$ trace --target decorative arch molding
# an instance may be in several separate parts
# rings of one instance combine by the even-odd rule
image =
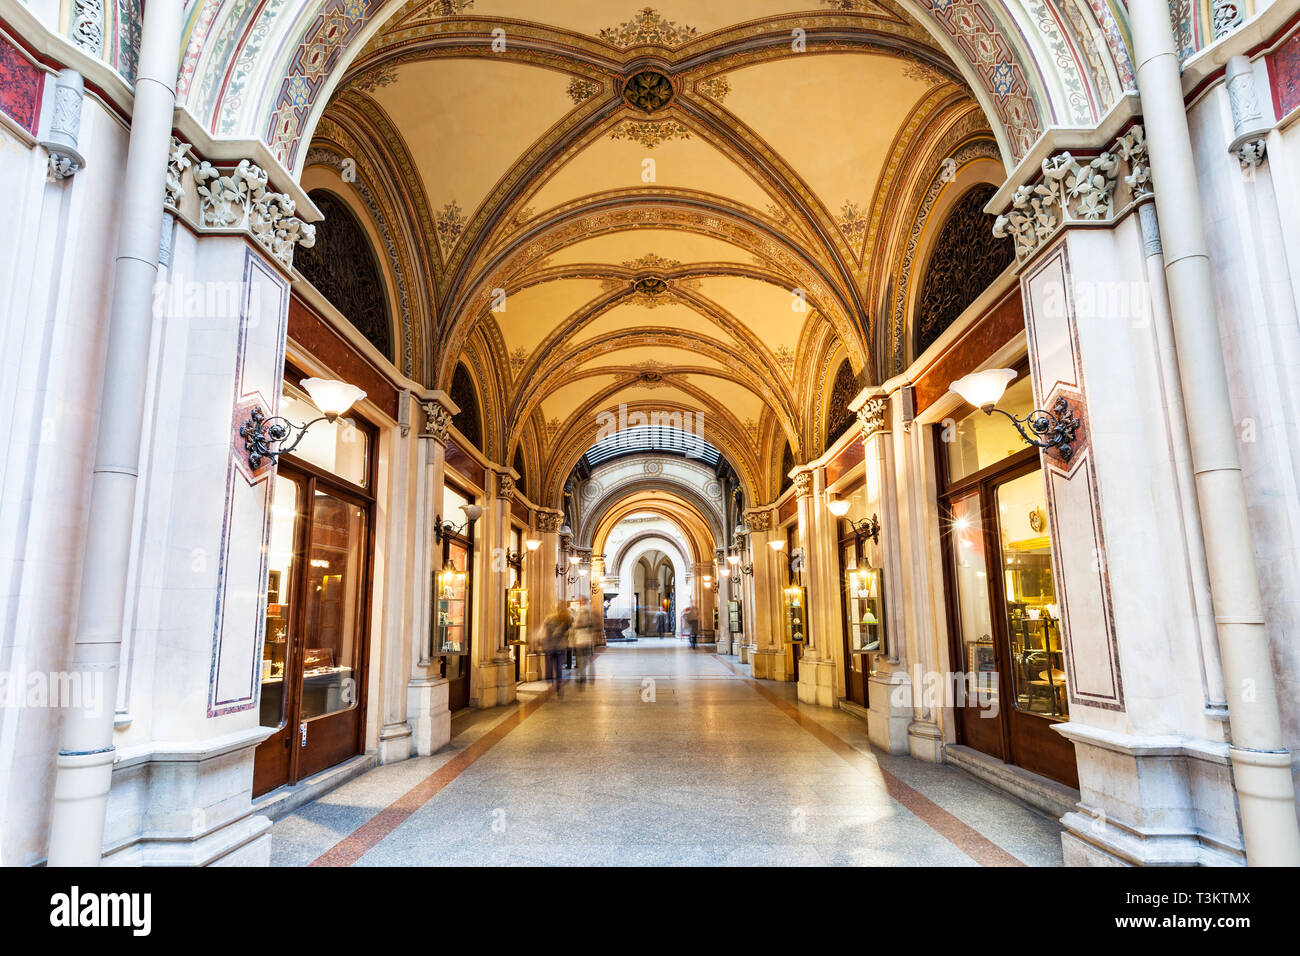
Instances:
[[[308,140],[328,98],[363,50],[390,24],[401,24],[430,2],[418,0],[195,0],[189,14],[178,83],[178,100],[218,135],[261,137],[283,165],[297,174],[300,145]],[[1094,67],[1078,42],[1066,42],[1070,29],[1057,4],[1032,0],[901,0],[877,0],[892,14],[889,19],[834,9],[810,11],[769,20],[771,41],[789,45],[790,22],[804,29],[809,40],[843,44],[871,33],[899,38],[918,28],[950,57],[991,117],[998,117],[996,133],[1011,163],[1020,157],[1046,125],[1087,125],[1098,120],[1100,104],[1091,106],[1092,117],[1083,117],[1076,93],[1089,85],[1095,92],[1097,70],[1123,78],[1133,72],[1117,11],[1099,0],[1075,11],[1077,20],[1086,16],[1107,40],[1091,51],[1100,64]],[[746,23],[697,38],[666,54],[675,65],[701,67],[709,55],[724,56],[743,40],[760,47],[770,38]],[[550,45],[573,61],[581,48],[610,65],[613,48],[599,40],[536,24],[511,23],[517,44]],[[468,5],[445,7],[450,16],[425,17],[426,21],[456,19],[460,43],[484,50],[502,19],[475,20]],[[1200,12],[1188,4],[1186,13],[1174,15],[1181,46],[1196,47]],[[414,33],[434,33],[411,20]],[[373,44],[382,49],[387,36]]]
[[[621,570],[628,559],[638,560],[648,551],[647,545],[653,542],[666,542],[676,546],[684,564],[688,566],[703,562],[701,557],[681,550],[681,542],[676,542],[661,529],[655,529],[642,532],[629,539],[621,545],[609,567]]]
[[[590,400],[572,415],[553,437],[553,452],[544,479],[545,497],[541,503],[558,501],[568,475],[593,443],[594,411],[625,385],[618,383],[604,394]],[[752,448],[743,437],[743,426],[738,426],[731,416],[715,416],[707,421],[707,431],[703,437],[717,448],[736,469],[742,485],[750,493],[759,486],[757,479],[763,470]],[[674,402],[664,401],[651,405],[645,402],[627,403],[629,414],[636,411],[651,412],[696,411]]]
[[[745,208],[713,197],[699,198],[682,191],[649,199],[643,190],[629,190],[625,196],[611,195],[561,208],[519,230],[512,241],[495,250],[476,266],[476,278],[464,284],[457,299],[445,304],[441,312],[455,316],[445,332],[443,356],[436,381],[444,383],[464,339],[479,320],[490,313],[495,288],[513,288],[532,267],[569,245],[591,238],[637,229],[667,227],[717,238],[750,252],[805,290],[810,307],[829,320],[849,348],[856,368],[867,367],[868,359],[863,332],[852,319],[852,298],[846,298],[834,277],[793,240],[768,223],[754,218]]]
[[[615,459],[597,468],[582,485],[578,506],[579,516],[578,538],[596,543],[609,511],[635,496],[645,497],[646,492],[662,492],[687,498],[691,507],[699,511],[710,528],[710,540],[721,537],[726,523],[725,503],[722,499],[722,487],[713,470],[687,459],[655,454],[637,454]]]

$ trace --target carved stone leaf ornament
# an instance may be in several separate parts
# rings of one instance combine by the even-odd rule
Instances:
[[[1043,160],[1041,168],[1043,177],[1037,184],[1019,186],[1013,194],[1010,209],[994,221],[993,234],[999,238],[1009,236],[1013,239],[1017,258],[1024,262],[1060,228],[1070,221],[1106,221],[1115,215],[1115,192],[1120,178],[1130,190],[1129,203],[1151,194],[1150,170],[1143,126],[1134,125],[1108,149],[1084,164],[1066,151]]]
[[[288,195],[269,191],[267,172],[246,160],[242,160],[235,169],[224,175],[207,161],[201,163],[194,175],[201,202],[201,226],[214,228],[245,229],[284,266],[290,267],[295,246],[311,247],[315,241],[315,227],[293,216],[297,206]]]

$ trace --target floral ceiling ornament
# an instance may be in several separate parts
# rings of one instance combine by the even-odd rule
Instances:
[[[622,262],[624,268],[635,271],[658,270],[665,271],[675,269],[681,265],[680,261],[663,258],[654,253],[650,253],[637,259]]]
[[[522,347],[517,347],[510,355],[509,360],[512,374],[516,376],[520,373],[526,364],[528,359],[528,353],[526,349]]]
[[[787,375],[792,375],[795,364],[795,354],[787,345],[781,345],[776,349],[774,354],[777,360]]]
[[[670,140],[680,139],[685,140],[690,139],[690,129],[677,121],[657,122],[646,122],[626,121],[609,132],[610,140],[629,140],[650,149]]]
[[[730,84],[725,76],[709,77],[700,81],[696,88],[699,93],[719,103],[723,103],[730,91]]]
[[[454,16],[473,8],[475,0],[434,0],[427,10],[438,16]]]
[[[288,195],[269,191],[267,173],[247,160],[241,160],[235,169],[224,175],[207,161],[202,162],[194,174],[200,198],[200,220],[203,227],[226,229],[245,229],[286,268],[291,268],[294,248],[299,245],[308,248],[315,244],[315,227],[295,217],[296,205]]]
[[[648,308],[656,308],[669,302],[669,287],[667,281],[658,276],[643,276],[634,282],[632,295],[628,302]]]
[[[667,107],[674,99],[676,92],[672,83],[665,74],[657,70],[645,69],[634,73],[625,83],[622,90],[623,99],[630,106],[644,113],[655,113]]]
[[[451,200],[435,216],[435,226],[439,243],[445,256],[449,254],[463,233],[468,222],[457,201]]]
[[[602,29],[599,33],[599,38],[620,50],[649,45],[653,46],[676,47],[695,37],[697,32],[693,26],[679,25],[666,19],[651,7],[645,7],[631,19],[614,27]]]
[[[594,80],[575,76],[571,80],[567,89],[567,94],[575,105],[579,105],[599,93],[602,89],[602,84]]]
[[[854,203],[844,201],[837,222],[847,241],[855,247],[859,246],[864,239],[868,225],[868,216]]]
[[[398,76],[397,69],[389,64],[367,71],[349,84],[354,89],[368,93],[374,93],[377,89],[390,86],[397,82]]]
[[[1011,208],[995,220],[992,233],[998,237],[1013,237],[1017,259],[1025,261],[1061,228],[1071,222],[1103,222],[1112,220],[1116,214],[1115,194],[1120,180],[1128,187],[1128,197],[1121,210],[1152,193],[1150,172],[1143,126],[1135,125],[1106,150],[1084,164],[1066,151],[1043,160],[1041,167],[1042,177],[1037,183],[1020,185],[1012,195]]]

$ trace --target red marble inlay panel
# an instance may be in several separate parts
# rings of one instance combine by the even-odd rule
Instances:
[[[796,514],[797,510],[797,501],[795,496],[791,495],[779,507],[777,521],[778,525],[783,524]]]
[[[393,419],[397,420],[399,390],[381,373],[326,324],[310,307],[296,296],[290,296],[288,336],[340,378],[364,390],[368,399]]]
[[[855,438],[838,453],[825,467],[825,481],[828,486],[832,484],[864,459],[864,446],[860,438]]]
[[[1025,328],[1025,323],[1021,293],[1018,287],[983,316],[937,360],[919,376],[915,384],[916,414],[922,412],[945,394],[949,389],[951,382],[973,371],[990,356]]]
[[[1268,72],[1276,117],[1280,120],[1300,105],[1300,32],[1297,32],[1281,44],[1267,59]]]
[[[516,499],[511,501],[511,509],[514,517],[525,524],[528,524],[530,515],[528,508],[518,500]]]
[[[38,132],[44,77],[43,72],[2,36],[0,36],[0,109],[35,137]]]
[[[446,445],[445,457],[444,459],[446,467],[458,472],[481,488],[485,486],[485,469],[471,456],[462,450],[453,441],[448,441]]]

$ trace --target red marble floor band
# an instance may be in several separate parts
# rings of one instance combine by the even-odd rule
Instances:
[[[314,860],[309,866],[351,866],[378,844],[533,713],[550,695],[548,691],[527,700],[514,712],[473,743],[350,834]]]
[[[714,655],[726,666],[749,683],[752,688],[830,749],[864,775],[880,774],[889,795],[965,854],[984,866],[1025,866],[1023,862],[892,774],[801,710],[737,668],[723,657]]]

